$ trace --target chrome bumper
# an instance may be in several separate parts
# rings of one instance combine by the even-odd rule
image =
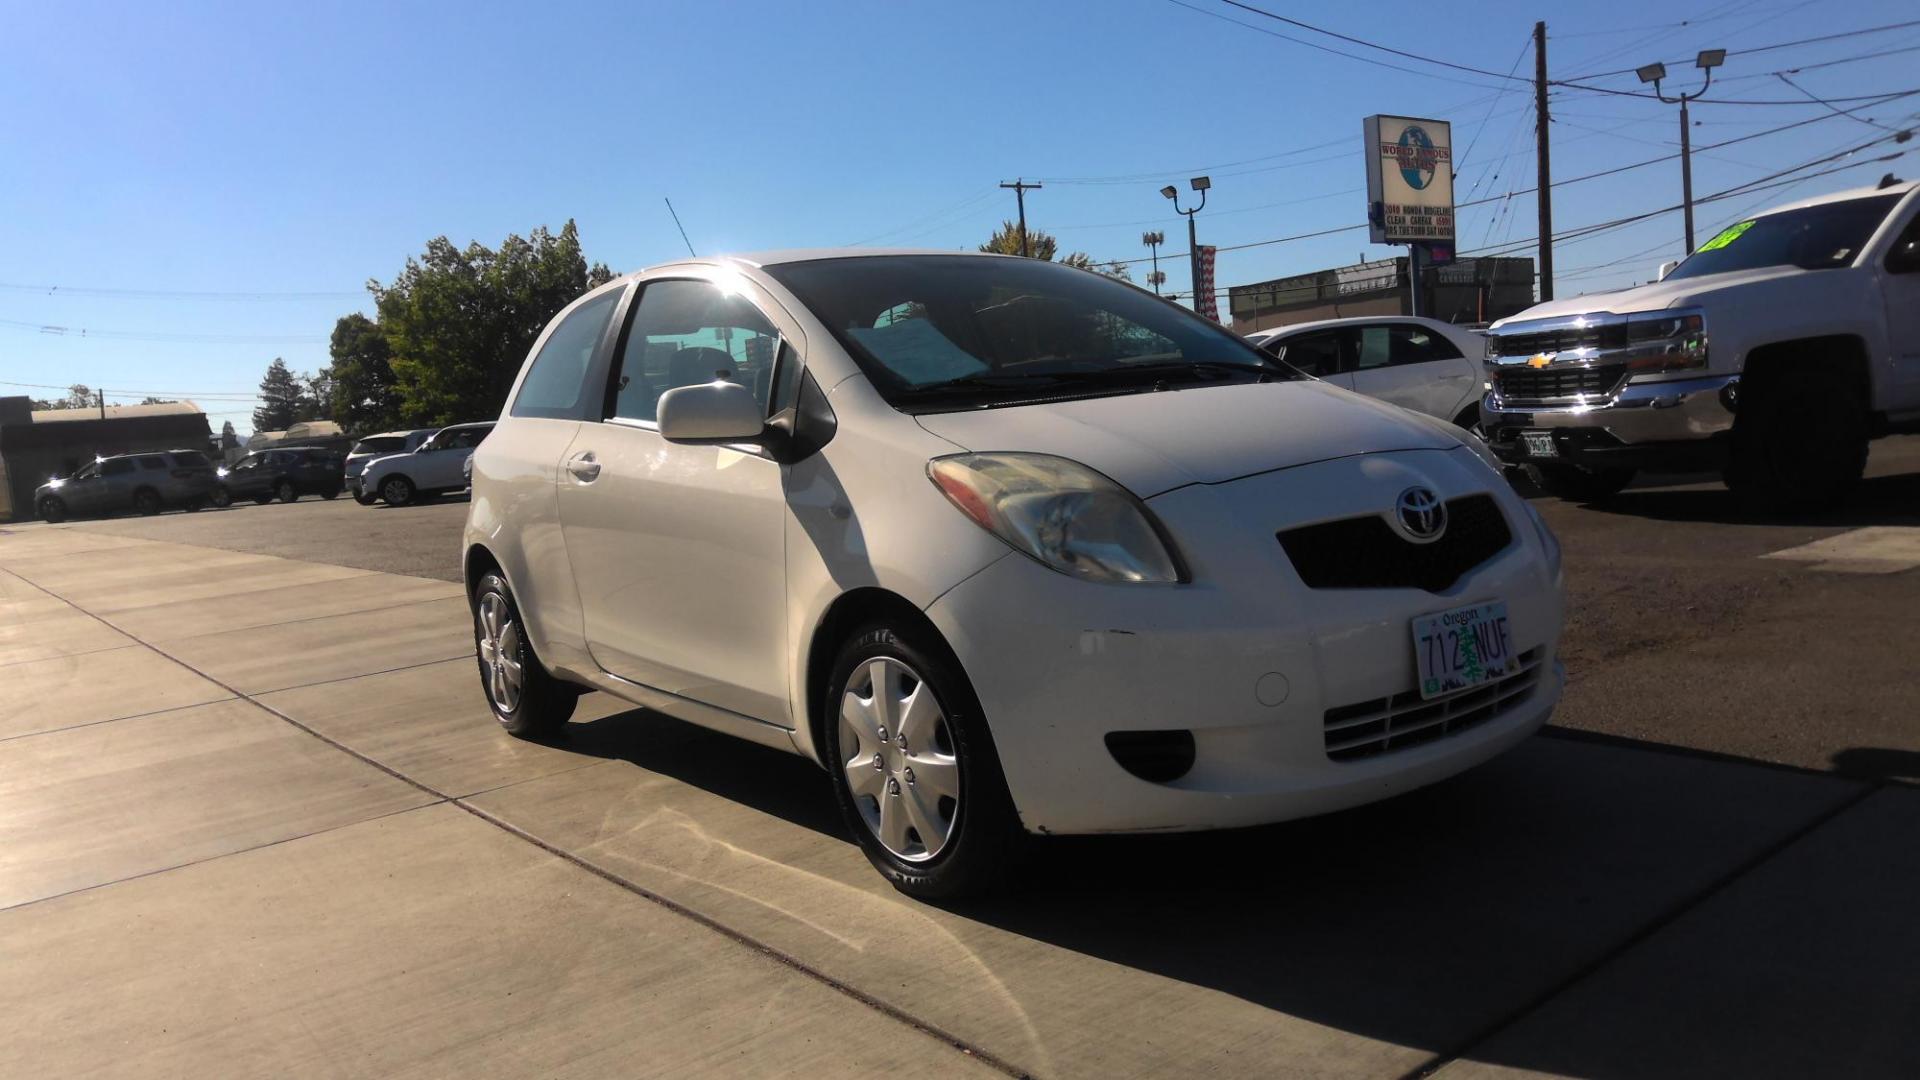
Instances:
[[[1623,444],[1671,442],[1712,438],[1732,431],[1738,374],[1628,384],[1609,399],[1581,404],[1549,405],[1504,402],[1494,390],[1487,393],[1482,402],[1483,426],[1490,430],[1503,426],[1530,429],[1601,428]]]

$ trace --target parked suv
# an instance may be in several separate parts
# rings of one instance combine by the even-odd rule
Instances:
[[[378,457],[413,452],[438,429],[423,429],[391,431],[367,436],[355,443],[346,456],[344,474],[348,487],[355,489],[355,499],[364,504],[371,503],[377,496],[373,494],[360,492],[355,483],[361,476],[366,466]]]
[[[343,456],[336,451],[313,447],[292,447],[258,451],[248,454],[231,466],[221,469],[214,499],[218,505],[225,506],[236,500],[250,499],[261,505],[272,501],[293,502],[303,495],[314,494],[329,500],[337,498],[343,489]]]
[[[1796,202],[1736,223],[1714,236],[1655,284],[1538,305],[1492,326],[1484,425],[1495,451],[1563,498],[1590,499],[1612,495],[1637,473],[1719,470],[1730,488],[1761,508],[1790,511],[1816,508],[1841,499],[1862,475],[1870,438],[1920,429],[1920,183],[1887,180],[1880,185]]]
[[[1356,392],[1471,429],[1477,426],[1486,341],[1479,333],[1434,319],[1408,316],[1326,320],[1257,332],[1247,339],[1296,369]]]
[[[441,428],[412,452],[376,458],[369,463],[353,486],[355,498],[365,504],[381,498],[391,506],[405,506],[425,496],[462,489],[468,485],[462,465],[494,428],[494,422],[457,424]]]
[[[514,735],[558,730],[588,687],[815,761],[828,771],[848,826],[873,864],[902,891],[930,897],[980,889],[1005,866],[1016,835],[1195,830],[1270,822],[1363,804],[1445,778],[1514,746],[1546,720],[1561,692],[1562,587],[1557,544],[1477,439],[1451,425],[1288,372],[1217,324],[1099,274],[1030,259],[989,255],[833,252],[689,260],[624,278],[577,299],[537,341],[494,432],[476,451],[462,562],[474,612],[478,671],[494,716]]]
[[[175,506],[194,512],[208,504],[214,490],[215,472],[205,453],[191,449],[101,457],[78,470],[70,477],[54,479],[36,489],[34,503],[41,517],[54,523],[72,516],[105,515],[129,509],[147,515],[159,513],[164,507]]]

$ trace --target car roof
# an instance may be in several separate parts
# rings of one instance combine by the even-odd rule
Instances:
[[[489,420],[490,421],[468,422],[448,425],[435,431],[454,430],[485,427],[490,428],[497,425],[497,421]]]
[[[818,248],[786,249],[722,254],[706,257],[692,257],[646,267],[623,276],[619,281],[625,281],[656,271],[684,267],[721,267],[742,265],[755,268],[828,259],[911,256],[931,256],[984,259],[1020,259],[1020,256],[986,252],[909,248]]]
[[[1266,340],[1277,336],[1305,331],[1366,324],[1370,325],[1387,324],[1411,324],[1446,329],[1470,334],[1477,332],[1471,328],[1448,323],[1425,316],[1381,315],[1337,318],[1266,328],[1246,335],[1249,340]]]
[[[1747,219],[1820,205],[1849,201],[1883,195],[1904,195],[1920,187],[1920,180],[1910,181],[1898,181],[1886,186],[1869,186],[1849,189],[1811,197],[1767,209],[1757,214],[1750,215]]]

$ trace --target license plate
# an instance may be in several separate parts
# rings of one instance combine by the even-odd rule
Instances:
[[[1527,454],[1531,457],[1551,458],[1559,456],[1551,432],[1521,432],[1520,437]]]
[[[1452,693],[1505,677],[1514,671],[1516,663],[1505,602],[1490,601],[1414,618],[1411,625],[1421,695],[1424,700]]]

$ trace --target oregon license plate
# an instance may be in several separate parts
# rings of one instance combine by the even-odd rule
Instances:
[[[1528,456],[1547,458],[1559,456],[1551,433],[1543,430],[1538,432],[1523,432],[1519,434]]]
[[[1515,670],[1516,661],[1512,645],[1512,634],[1505,602],[1490,601],[1415,618],[1411,623],[1421,697],[1428,700],[1502,678]]]

